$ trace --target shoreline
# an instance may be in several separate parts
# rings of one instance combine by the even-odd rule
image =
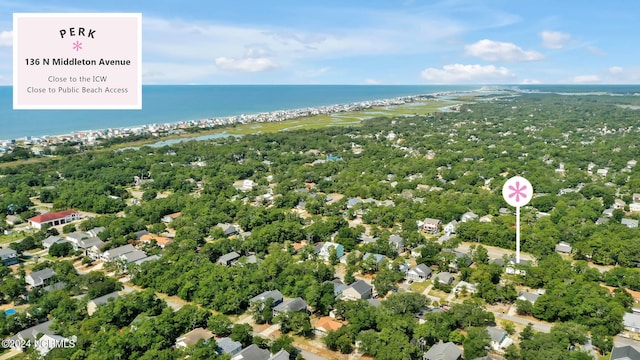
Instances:
[[[71,141],[78,141],[84,144],[94,144],[97,140],[149,135],[159,138],[168,136],[185,134],[184,129],[197,128],[205,131],[220,128],[255,123],[279,122],[301,118],[367,110],[380,107],[402,105],[429,100],[437,100],[442,97],[447,97],[480,92],[488,89],[479,88],[474,90],[467,90],[445,91],[423,94],[411,95],[382,99],[362,101],[352,103],[278,110],[274,111],[221,117],[214,117],[197,120],[188,120],[159,124],[148,124],[124,127],[77,131],[65,134],[36,136],[26,136],[16,139],[0,140],[0,146],[6,146],[21,141],[26,145],[33,145],[46,144],[53,145]],[[197,135],[196,131],[188,135]]]

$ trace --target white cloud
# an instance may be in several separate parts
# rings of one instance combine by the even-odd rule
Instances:
[[[221,69],[227,71],[250,72],[262,72],[271,70],[276,69],[278,65],[268,58],[240,58],[240,59],[224,57],[219,57],[215,59],[215,64]]]
[[[13,43],[13,32],[11,31],[1,31],[0,34],[0,46],[4,46],[11,47]]]
[[[542,43],[543,47],[553,49],[561,49],[567,45],[571,39],[571,34],[555,31],[544,31],[540,33],[542,39]]]
[[[573,83],[583,84],[588,83],[598,83],[602,81],[598,75],[592,75],[594,74],[591,75],[581,75],[575,76],[572,80]]]
[[[442,69],[432,68],[428,68],[422,71],[421,75],[423,79],[436,83],[503,83],[512,80],[516,76],[504,67],[497,67],[493,65],[477,65],[449,64],[444,65]]]
[[[525,79],[521,81],[521,84],[526,84],[530,85],[535,84],[541,84],[541,81],[540,81],[536,79]]]
[[[624,70],[622,67],[617,66],[613,66],[609,68],[608,71],[611,74],[619,74],[625,71]]]
[[[381,84],[381,82],[375,79],[367,78],[369,79],[365,79],[364,83],[368,85],[377,85]]]
[[[496,62],[494,61],[518,62],[535,61],[544,59],[543,55],[535,51],[526,51],[513,43],[493,41],[494,40],[483,39],[473,44],[464,46],[466,54],[472,56],[480,58],[486,61]]]

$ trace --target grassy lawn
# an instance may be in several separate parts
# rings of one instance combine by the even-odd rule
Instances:
[[[25,237],[27,235],[17,232],[15,232],[8,235],[0,235],[0,244],[8,244],[16,241]]]
[[[409,287],[413,293],[414,292],[420,294],[422,294],[424,291],[431,283],[430,281],[427,281],[423,282],[413,282]]]

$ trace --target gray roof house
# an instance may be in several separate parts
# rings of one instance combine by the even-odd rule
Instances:
[[[298,298],[286,300],[279,304],[273,308],[273,315],[276,316],[283,312],[307,312],[307,304],[302,298],[298,297]]]
[[[128,267],[130,264],[135,263],[147,257],[147,255],[144,251],[140,250],[135,250],[131,252],[130,252],[120,255],[120,259],[124,262],[125,267]]]
[[[530,302],[533,304],[535,303],[537,299],[540,295],[532,293],[526,292],[520,292],[520,293],[517,298],[517,300],[525,300]]]
[[[108,303],[111,298],[115,301],[120,295],[117,291],[102,296],[89,301],[87,304],[87,312],[90,316],[97,311],[97,308],[101,305]]]
[[[504,349],[513,343],[513,342],[508,336],[507,332],[501,329],[494,327],[488,327],[487,330],[491,339],[491,343],[490,344],[493,349],[496,350]]]
[[[224,337],[217,340],[218,352],[220,354],[227,354],[234,355],[238,353],[242,350],[242,344],[239,342],[233,340],[228,337]]]
[[[455,344],[451,342],[445,343],[439,343],[432,346],[423,356],[423,360],[458,360],[462,359],[462,352]]]
[[[399,253],[402,253],[404,250],[404,240],[401,236],[397,234],[394,234],[389,237],[389,241],[390,245]]]
[[[236,226],[232,224],[228,223],[218,223],[216,226],[220,228],[223,232],[225,236],[229,236],[240,232],[240,229]]]
[[[229,253],[228,253],[221,256],[217,259],[216,263],[221,264],[219,265],[229,266],[236,262],[240,257],[240,256],[241,255],[234,251]]]
[[[273,299],[273,306],[276,306],[283,302],[283,297],[282,293],[278,290],[269,290],[271,291],[266,291],[254,297],[249,300],[249,303],[260,302],[264,302],[269,298]]]
[[[407,278],[413,280],[413,281],[422,282],[430,278],[432,274],[432,270],[427,266],[424,264],[419,264],[407,272]]]
[[[623,347],[614,347],[611,352],[610,356],[610,360],[640,360],[640,352],[635,348],[628,345]]]
[[[375,258],[376,266],[378,268],[383,260],[387,257],[381,254],[365,253],[362,259],[364,261],[365,261],[372,257]]]
[[[559,253],[567,254],[571,254],[572,250],[572,246],[568,243],[564,242],[559,242],[555,247],[555,251]]]
[[[364,281],[362,280],[357,280],[342,291],[341,298],[344,300],[348,300],[369,299],[373,297],[373,287]]]
[[[436,275],[436,277],[437,279],[440,284],[450,285],[453,283],[454,279],[454,275],[448,272],[441,272]]]
[[[238,353],[232,357],[232,360],[269,360],[270,356],[269,350],[261,349],[257,345],[253,344],[243,349]]]
[[[10,248],[0,248],[0,261],[6,266],[8,266],[18,264],[19,260],[18,259],[18,255],[17,251]]]
[[[638,225],[639,221],[634,219],[627,218],[623,218],[622,220],[621,218],[621,224],[624,225],[625,225],[630,228],[638,228]]]
[[[43,248],[45,249],[49,249],[51,245],[58,243],[66,242],[66,240],[57,236],[50,236],[48,237],[42,241]]]
[[[47,285],[52,277],[56,274],[54,270],[50,268],[46,268],[41,270],[32,272],[25,276],[25,282],[32,287],[39,287]]]
[[[14,348],[18,350],[23,350],[19,346],[28,340],[31,340],[32,344],[40,334],[50,335],[54,335],[54,332],[49,328],[54,322],[50,320],[42,323],[19,332],[13,336],[8,339],[12,340],[11,345],[18,345]]]
[[[625,329],[631,332],[636,333],[640,333],[640,314],[634,313],[625,313],[623,317],[623,325]]]
[[[282,349],[277,353],[270,356],[269,360],[288,360],[290,357],[290,355],[286,350]]]
[[[132,252],[136,250],[130,243],[126,245],[104,251],[101,255],[101,259],[105,261],[111,261],[115,260],[120,257],[120,256],[129,252]]]

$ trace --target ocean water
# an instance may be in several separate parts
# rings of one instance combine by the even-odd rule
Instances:
[[[192,86],[170,85],[164,86],[143,86],[143,97],[142,110],[12,110],[12,88],[8,86],[0,86],[0,139],[18,139],[27,136],[38,136],[66,134],[86,130],[98,130],[110,128],[132,127],[145,124],[158,124],[238,115],[308,107],[350,103],[362,101],[450,91],[472,91],[481,86],[453,86],[419,85],[397,86],[375,85],[213,85]]]

